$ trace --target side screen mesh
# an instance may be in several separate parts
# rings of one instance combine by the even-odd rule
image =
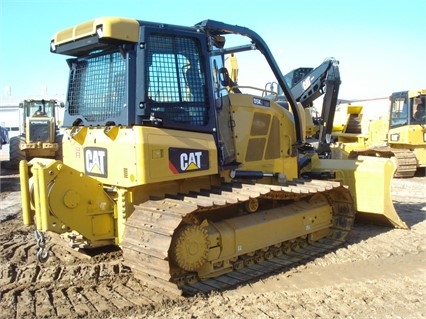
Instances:
[[[91,57],[73,62],[70,77],[70,83],[68,97],[70,115],[80,115],[90,122],[104,121],[118,116],[125,102],[125,61],[118,52],[113,53]]]
[[[153,113],[166,118],[174,122],[185,123],[189,125],[203,126],[208,124],[208,102],[206,97],[205,82],[205,73],[202,67],[202,61],[200,61],[200,56],[198,40],[193,38],[164,35],[152,34],[149,38],[146,63],[146,75],[148,80],[147,93]]]

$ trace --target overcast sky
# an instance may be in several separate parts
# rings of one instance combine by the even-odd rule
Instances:
[[[10,86],[12,95],[39,95],[45,86],[49,95],[65,94],[68,72],[64,56],[52,54],[49,50],[50,40],[55,32],[100,16],[119,16],[149,21],[191,26],[205,19],[213,19],[250,28],[261,36],[269,46],[284,74],[298,67],[316,67],[326,58],[333,57],[340,61],[340,70],[342,81],[339,99],[363,99],[389,96],[392,92],[410,89],[426,88],[426,43],[425,32],[426,0],[391,1],[387,0],[274,0],[262,1],[234,0],[230,1],[158,0],[89,0],[0,0],[0,87],[2,96],[6,86]],[[248,64],[240,64],[240,73],[257,79],[261,87],[271,79],[263,78],[263,72]]]

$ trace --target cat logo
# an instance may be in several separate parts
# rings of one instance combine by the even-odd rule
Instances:
[[[193,171],[205,170],[209,169],[209,164],[208,151],[204,150],[187,149],[179,148],[169,148],[169,167],[171,171],[175,174],[183,173]]]
[[[84,149],[85,169],[85,173],[88,175],[103,177],[107,177],[107,150],[104,148],[88,147]]]

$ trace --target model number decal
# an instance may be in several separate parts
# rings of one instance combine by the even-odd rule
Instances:
[[[267,107],[270,107],[270,101],[254,97],[253,98],[253,104],[256,105]]]
[[[88,175],[103,177],[107,177],[107,150],[104,148],[92,147],[88,147],[84,149],[84,153],[85,173]]]
[[[204,150],[189,149],[179,148],[169,148],[169,167],[171,171],[175,174],[177,174],[192,171],[205,170],[209,169],[209,164],[208,151]]]

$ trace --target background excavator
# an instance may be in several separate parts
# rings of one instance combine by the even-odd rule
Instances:
[[[395,160],[396,164],[395,177],[405,178],[414,176],[417,170],[426,168],[426,116],[425,112],[426,98],[426,89],[393,92],[390,98],[390,107],[378,118],[368,118],[365,113],[363,105],[348,105],[346,122],[340,130],[336,127],[332,134],[336,143],[333,150],[336,155],[342,158],[355,158],[360,155],[367,156],[391,158]]]
[[[84,250],[113,245],[121,247],[125,263],[140,280],[172,292],[187,295],[231,288],[333,250],[345,242],[356,215],[379,216],[395,227],[406,227],[394,210],[390,196],[390,184],[395,167],[390,159],[329,160],[312,153],[307,157],[299,151],[305,144],[305,114],[302,104],[296,101],[267,45],[259,35],[247,28],[211,20],[206,20],[189,27],[114,17],[101,17],[55,33],[51,43],[51,52],[67,55],[70,73],[64,121],[63,161],[41,158],[20,162],[20,173],[24,225],[35,225],[39,262],[45,262],[49,253],[45,248],[45,232],[63,234],[74,248]],[[258,94],[243,93],[249,86],[236,85],[225,67],[225,56],[250,53],[261,53],[283,91],[288,108],[283,107],[277,97],[264,97],[265,89],[256,87]],[[225,46],[227,35],[243,37],[248,44],[235,47]]]
[[[330,145],[333,124],[338,98],[338,94],[341,82],[339,67],[339,62],[334,58],[327,58],[317,68],[307,67],[302,67],[292,70],[284,76],[285,80],[291,91],[296,101],[302,105],[305,113],[305,136],[308,138],[315,137],[318,142],[317,152],[321,158],[330,158],[331,154]],[[275,82],[270,82],[265,85],[265,90],[278,93],[278,103],[288,108],[286,98],[281,87]],[[320,116],[314,107],[314,101],[324,95]]]

